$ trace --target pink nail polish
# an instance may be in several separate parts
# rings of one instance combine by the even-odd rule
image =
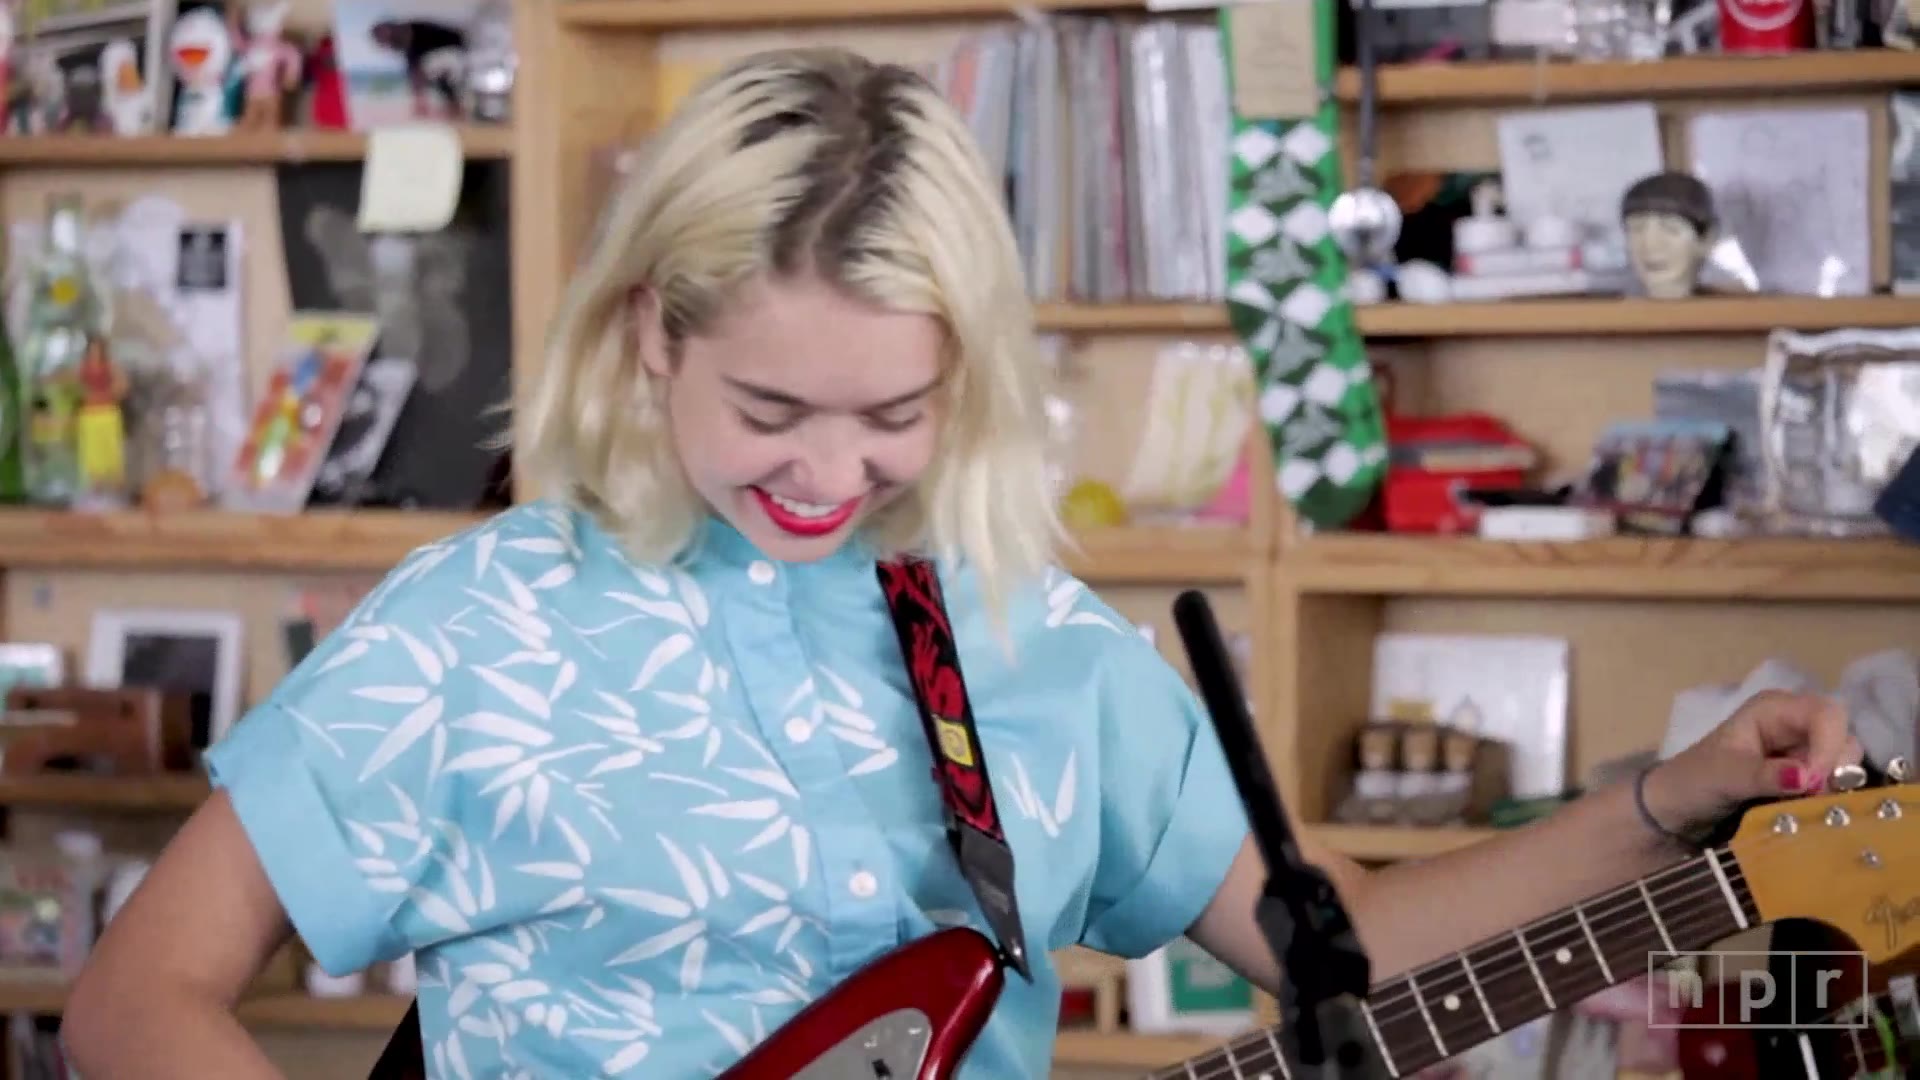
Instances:
[[[1779,771],[1779,784],[1784,791],[1799,793],[1808,785],[1802,769],[1796,765],[1786,765]]]

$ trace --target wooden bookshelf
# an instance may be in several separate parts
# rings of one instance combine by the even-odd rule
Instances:
[[[0,777],[0,808],[109,811],[128,813],[155,813],[188,812],[199,806],[211,792],[208,779],[198,772],[178,775],[139,776],[51,775]]]
[[[1114,11],[1145,10],[1145,0],[905,0],[568,0],[557,8],[560,25],[576,28],[655,30],[768,25],[786,23],[872,22],[1014,15],[1018,11]]]
[[[1777,538],[1733,539],[1622,537],[1566,542],[1516,542],[1388,534],[1323,534],[1302,540],[1282,553],[1275,573],[1304,594],[1376,596],[1452,595],[1456,596],[1781,601],[1920,601],[1920,546],[1889,539],[1825,540]]]
[[[1480,338],[1526,336],[1614,336],[1662,334],[1764,333],[1776,327],[1813,331],[1850,327],[1898,328],[1920,323],[1920,298],[1886,295],[1829,298],[1802,296],[1758,295],[1699,297],[1675,301],[1600,296],[1428,304],[1386,303],[1355,308],[1359,327],[1366,336],[1381,338]],[[1074,334],[1145,334],[1226,333],[1231,329],[1224,304],[1140,302],[1108,305],[1057,303],[1036,304],[1036,324],[1041,331]]]
[[[242,1023],[255,1028],[276,1028],[318,1032],[351,1032],[382,1034],[392,1031],[404,1017],[412,999],[394,995],[376,994],[337,998],[319,998],[296,992],[257,993],[242,1000],[234,1011]],[[1064,1030],[1057,1037],[1054,1061],[1057,1066],[1091,1068],[1155,1069],[1212,1051],[1224,1040],[1206,1035],[1151,1035]],[[67,989],[60,984],[0,984],[0,1012],[57,1015],[65,1008]]]
[[[1261,555],[1248,529],[1224,526],[1128,527],[1087,531],[1074,537],[1080,553],[1063,559],[1069,571],[1082,578],[1108,583],[1183,582],[1229,584],[1244,581]]]
[[[414,511],[318,511],[289,515],[262,515],[208,511],[155,514],[132,512],[99,514],[11,509],[0,513],[0,567],[149,569],[159,571],[192,569],[377,571],[389,569],[415,548],[480,522],[478,515]]]
[[[1379,863],[1432,857],[1482,842],[1498,834],[1499,830],[1479,827],[1419,827],[1334,824],[1314,824],[1305,828],[1308,835],[1329,850],[1364,863]]]
[[[107,135],[0,135],[0,167],[66,168],[197,167],[362,160],[369,140],[364,133],[315,129],[199,137],[168,135],[118,137]],[[467,157],[474,160],[510,158],[514,150],[513,130],[507,126],[463,126],[459,133]]]
[[[482,515],[412,511],[315,511],[292,515],[259,515],[213,511],[154,514],[135,512],[96,514],[15,509],[0,512],[0,568],[79,568],[169,571],[200,569],[247,571],[387,571],[414,549],[482,522]],[[1124,527],[1092,531],[1076,538],[1078,553],[1067,552],[1066,564],[1077,575],[1111,581],[1240,581],[1260,554],[1248,529],[1224,526]]]
[[[1789,53],[1775,56],[1675,56],[1655,62],[1585,62],[1566,60],[1466,63],[1428,63],[1384,65],[1378,73],[1377,100],[1385,106],[1488,104],[1541,104],[1666,96],[1749,95],[1882,90],[1920,83],[1920,53],[1892,48]],[[1359,73],[1350,67],[1339,74],[1335,91],[1342,101],[1358,101],[1360,89]]]
[[[1167,1067],[1210,1052],[1226,1041],[1221,1038],[1204,1035],[1154,1035],[1066,1030],[1060,1032],[1056,1039],[1054,1065],[1067,1067],[1152,1070]]]

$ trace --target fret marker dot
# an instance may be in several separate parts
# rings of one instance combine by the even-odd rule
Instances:
[[[1454,994],[1447,994],[1442,1003],[1444,1008],[1449,1011],[1454,1011],[1460,1008],[1461,1003],[1459,997]]]
[[[1562,947],[1555,954],[1555,958],[1557,962],[1563,965],[1571,962],[1572,955],[1569,949]]]

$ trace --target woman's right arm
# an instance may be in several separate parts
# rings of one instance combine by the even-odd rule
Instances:
[[[107,926],[69,996],[61,1033],[72,1065],[89,1080],[135,1077],[146,1080],[217,1076],[229,1080],[279,1077],[278,1072],[233,1015],[233,1006],[271,956],[292,935],[288,918],[225,792],[218,789],[175,836],[135,892]]]

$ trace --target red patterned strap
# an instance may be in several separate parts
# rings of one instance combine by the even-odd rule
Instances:
[[[928,561],[911,558],[878,564],[877,573],[892,616],[926,736],[934,757],[933,775],[946,807],[948,832],[962,870],[996,938],[1005,964],[1031,980],[1015,892],[1013,855],[1003,833],[980,740],[961,671],[958,653],[936,568]]]

